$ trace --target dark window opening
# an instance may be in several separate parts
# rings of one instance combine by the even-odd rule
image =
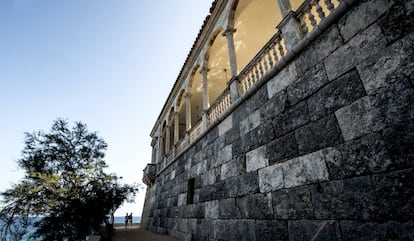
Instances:
[[[187,204],[193,204],[194,202],[194,198],[195,182],[195,178],[191,178],[193,179],[188,180],[188,184],[187,199]]]

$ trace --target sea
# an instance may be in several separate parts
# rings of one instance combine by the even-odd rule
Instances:
[[[115,216],[114,219],[114,223],[117,224],[124,224],[125,222],[125,217],[123,216]],[[137,216],[133,216],[133,223],[136,224],[141,222],[141,217]]]
[[[125,217],[123,216],[115,216],[114,219],[114,223],[117,224],[124,224],[125,222]],[[133,224],[137,224],[141,222],[141,217],[137,216],[133,216]],[[25,241],[29,240],[26,238],[24,238],[20,241]],[[0,225],[4,225],[1,223],[0,221]]]

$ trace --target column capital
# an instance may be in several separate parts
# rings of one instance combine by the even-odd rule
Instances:
[[[230,36],[234,35],[232,34],[234,33],[238,30],[234,28],[227,28],[222,34],[222,36],[227,36],[225,37]]]
[[[201,74],[208,73],[210,69],[207,67],[202,67],[199,72]]]

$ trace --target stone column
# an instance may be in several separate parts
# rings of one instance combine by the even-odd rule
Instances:
[[[170,149],[170,127],[168,122],[166,126],[165,143],[165,153],[164,153],[165,155],[169,153]]]
[[[186,101],[186,131],[190,130],[192,127],[192,123],[191,125],[192,120],[191,103],[191,94],[189,93],[187,93],[185,97]]]
[[[186,101],[186,128],[184,140],[187,143],[189,143],[189,132],[192,127],[192,119],[191,102],[191,96],[193,96],[189,93],[187,93],[185,97]]]
[[[282,17],[286,17],[292,10],[291,5],[289,0],[277,0],[278,4],[282,14]]]
[[[179,120],[179,112],[174,112],[174,143],[172,144],[176,145],[179,141],[179,123],[180,125]]]
[[[202,76],[202,86],[203,104],[202,123],[203,130],[206,130],[207,128],[207,111],[209,107],[209,98],[208,93],[207,78],[208,68],[204,67],[203,67],[200,72]]]
[[[158,132],[158,150],[157,163],[161,163],[162,160],[165,154],[165,151],[163,143],[162,129],[163,128],[159,127]]]
[[[283,18],[283,19],[277,27],[282,33],[283,34],[287,50],[290,51],[303,39],[303,34],[300,29],[299,24],[294,17],[294,14],[291,8],[291,6],[289,0],[278,0],[278,4],[282,14]]]
[[[157,148],[157,138],[153,138],[151,143],[152,149],[151,163],[153,164],[156,163],[156,158],[157,152],[156,154]]]
[[[236,32],[236,30],[234,29],[228,29],[223,32],[223,36],[225,36],[226,37],[228,50],[231,73],[232,77],[237,75],[237,64],[235,50],[233,36],[234,32]]]
[[[202,86],[203,104],[203,110],[207,110],[209,107],[209,98],[208,94],[207,77],[208,69],[207,67],[203,67],[200,71],[200,72],[202,76]]]
[[[225,36],[227,40],[227,45],[228,49],[229,59],[231,70],[231,79],[228,84],[230,85],[230,91],[232,103],[233,103],[239,98],[238,85],[238,81],[237,76],[238,72],[237,67],[237,61],[235,51],[233,35],[236,30],[234,29],[227,29],[223,34],[223,36]]]

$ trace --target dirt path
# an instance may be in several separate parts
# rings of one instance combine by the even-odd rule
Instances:
[[[153,233],[142,228],[141,227],[140,229],[138,225],[137,226],[129,227],[126,229],[123,227],[116,227],[116,229],[112,238],[113,241],[176,241],[178,240],[165,235],[161,235]]]

